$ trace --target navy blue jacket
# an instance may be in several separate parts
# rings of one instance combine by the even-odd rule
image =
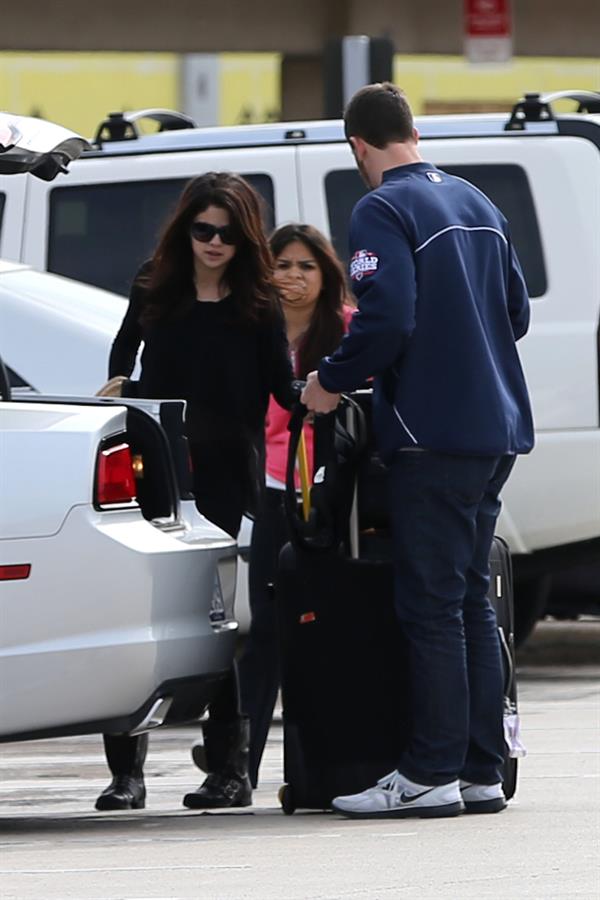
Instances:
[[[374,424],[381,456],[387,460],[398,448],[417,447],[446,453],[490,456],[527,452],[533,447],[533,426],[527,390],[515,343],[528,330],[529,302],[523,274],[511,243],[506,219],[484,194],[464,180],[450,175],[423,161],[386,170],[381,186],[360,199],[353,212],[350,229],[350,277],[359,304],[348,333],[333,355],[322,360],[318,371],[321,384],[329,392],[352,391],[374,376]]]

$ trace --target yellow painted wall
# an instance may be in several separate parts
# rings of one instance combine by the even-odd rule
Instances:
[[[22,115],[40,115],[92,137],[100,121],[111,111],[151,107],[179,108],[180,67],[178,54],[156,53],[18,53],[0,52],[0,108]],[[518,58],[504,65],[472,66],[461,56],[399,56],[395,58],[394,81],[406,90],[416,114],[440,109],[452,104],[481,109],[502,107],[508,109],[526,90],[550,91],[571,88],[600,90],[600,61],[596,59]],[[274,53],[224,53],[219,56],[218,124],[232,124],[273,120],[279,118],[281,102],[281,55]]]
[[[511,62],[500,65],[471,65],[461,56],[406,56],[396,55],[394,62],[394,82],[406,91],[415,114],[420,114],[431,111],[431,107],[441,103],[471,103],[479,110],[487,104],[504,105],[507,110],[527,91],[550,91],[572,89],[600,90],[600,59],[533,58],[514,58]]]
[[[220,55],[219,63],[220,83],[219,112],[219,124],[242,124],[250,122],[276,121],[280,118],[281,108],[281,55],[272,53],[225,53]]]
[[[0,108],[20,115],[40,115],[86,135],[93,135],[99,123],[109,112],[150,107],[179,108],[180,58],[177,54],[125,53],[16,53],[0,52]],[[225,53],[219,55],[218,124],[235,124],[245,122],[262,122],[279,118],[281,105],[281,55],[274,53]]]
[[[0,57],[0,108],[21,115],[38,115],[92,137],[100,121],[113,111],[150,107],[177,108],[179,77],[178,56],[174,54],[107,53],[15,53],[1,52]]]

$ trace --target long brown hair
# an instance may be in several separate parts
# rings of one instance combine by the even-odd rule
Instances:
[[[298,241],[305,245],[314,256],[321,272],[323,285],[312,315],[309,327],[298,349],[297,375],[304,379],[308,373],[317,368],[321,358],[333,352],[339,344],[345,332],[343,306],[354,306],[354,302],[348,288],[344,271],[332,245],[320,231],[311,225],[292,223],[280,227],[270,236],[270,248],[276,260],[290,243]]]
[[[148,300],[142,319],[149,324],[166,316],[180,313],[191,305],[194,269],[190,228],[197,214],[212,206],[220,207],[229,213],[231,226],[237,234],[236,252],[227,267],[225,276],[240,317],[248,321],[257,320],[263,312],[272,309],[276,301],[272,283],[272,257],[264,234],[261,216],[261,199],[249,183],[236,174],[227,172],[210,172],[193,179],[186,186],[171,217],[165,226],[146,273],[138,280],[148,291]]]

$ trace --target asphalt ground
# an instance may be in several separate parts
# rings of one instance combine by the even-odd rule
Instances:
[[[334,815],[310,812],[284,817],[276,799],[282,779],[282,731],[280,719],[273,723],[253,808],[246,810],[206,814],[187,811],[180,805],[183,794],[200,781],[188,753],[197,730],[187,728],[158,731],[152,736],[147,768],[148,804],[144,811],[104,814],[93,812],[93,801],[108,779],[98,736],[0,745],[0,899],[5,900],[150,900],[247,900],[396,900],[485,900],[489,898],[560,900],[600,898],[600,620],[578,623],[543,622],[519,656],[518,669],[523,736],[529,755],[521,762],[518,792],[506,811],[498,815],[466,816],[450,820],[347,821]]]

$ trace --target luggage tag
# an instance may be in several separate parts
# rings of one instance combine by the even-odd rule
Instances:
[[[517,712],[516,704],[505,694],[504,700],[503,721],[504,738],[508,749],[509,758],[521,758],[526,756],[527,752],[520,735],[520,718]],[[504,689],[510,692],[510,685],[514,676],[513,661],[503,628],[499,627],[498,634],[508,673],[508,684]],[[500,587],[497,581],[497,592]]]
[[[504,731],[504,736],[508,749],[510,758],[521,758],[526,756],[527,751],[521,739],[520,732],[520,716],[516,713],[506,712],[503,719]]]

